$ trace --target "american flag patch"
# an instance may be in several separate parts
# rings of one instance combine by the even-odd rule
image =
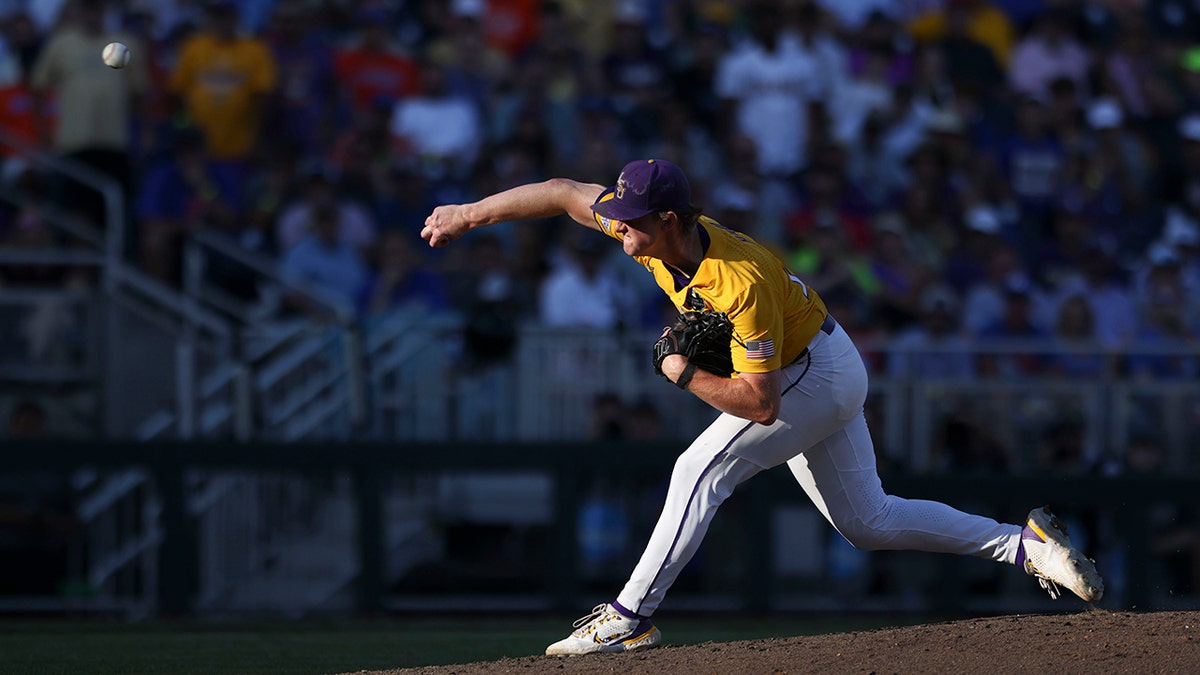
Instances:
[[[773,339],[746,341],[746,359],[767,359],[775,356],[775,348]]]

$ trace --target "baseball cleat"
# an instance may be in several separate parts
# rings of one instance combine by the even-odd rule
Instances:
[[[621,652],[655,647],[661,643],[661,634],[648,618],[635,619],[627,618],[615,610],[611,604],[602,604],[595,607],[590,614],[577,620],[572,626],[576,629],[569,637],[547,646],[546,655],[577,655],[602,652]]]
[[[1028,574],[1034,576],[1054,600],[1061,595],[1060,586],[1065,587],[1087,602],[1097,602],[1102,598],[1104,590],[1103,580],[1095,568],[1094,562],[1073,547],[1064,524],[1046,507],[1030,511],[1026,526],[1022,532],[1022,545],[1025,555],[1024,569]]]

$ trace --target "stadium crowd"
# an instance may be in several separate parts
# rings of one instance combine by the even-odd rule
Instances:
[[[913,344],[994,336],[1092,340],[1116,349],[1134,340],[1191,344],[1200,315],[1200,11],[1182,0],[1039,1],[627,0],[599,5],[578,0],[362,0],[173,0],[10,0],[1,3],[0,110],[6,134],[114,175],[129,192],[128,255],[158,279],[178,283],[180,238],[199,229],[225,232],[242,246],[277,259],[289,274],[332,290],[366,315],[406,308],[467,311],[507,298],[507,312],[549,325],[661,327],[666,306],[651,284],[603,244],[555,224],[513,225],[456,252],[424,250],[415,235],[433,204],[477,196],[514,184],[563,174],[608,185],[628,157],[669,157],[686,167],[705,212],[774,246],[826,298],[841,322],[858,335],[894,336]],[[1103,363],[1084,357],[983,365],[952,358],[876,365],[894,372],[1022,368],[1086,378]],[[49,184],[12,153],[2,174],[7,185],[69,206],[103,223],[96,196],[71,185]],[[35,246],[55,240],[35,209],[6,209],[0,235],[7,245]],[[1123,363],[1129,371],[1160,377],[1193,377],[1197,364],[1148,358]],[[97,54],[113,38],[129,43],[135,58],[125,70],[106,72]],[[559,237],[551,250],[533,245],[538,227]]]
[[[664,157],[682,164],[705,213],[772,246],[825,298],[837,320],[866,345],[876,336],[912,350],[912,358],[868,356],[872,369],[892,375],[1097,377],[1113,368],[1138,378],[1184,380],[1200,373],[1200,358],[1129,346],[1194,347],[1200,326],[1200,6],[1182,0],[234,0],[0,0],[0,128],[6,138],[90,165],[123,185],[128,205],[126,256],[149,274],[168,284],[180,284],[181,241],[193,231],[221,232],[245,249],[277,260],[285,274],[336,293],[366,318],[397,311],[462,313],[481,362],[504,357],[505,331],[520,320],[550,325],[658,330],[672,311],[650,279],[593,232],[552,222],[501,225],[444,251],[425,248],[417,235],[432,207],[559,175],[608,185],[629,158]],[[47,176],[9,151],[1,156],[3,186],[33,199],[0,207],[0,248],[64,245],[38,205],[59,205],[103,227],[105,215],[94,192]],[[1116,360],[1092,352],[974,358],[954,347],[993,338],[1100,347],[1125,356]],[[1071,468],[1084,441],[1069,419],[1045,438],[1038,460]],[[985,435],[972,432],[970,444],[945,469],[1005,469]],[[0,284],[87,284],[86,275],[0,266]],[[1129,471],[1163,472],[1162,450],[1149,437],[1128,452]],[[122,71],[103,67],[100,49],[112,39],[127,43],[134,57]],[[240,275],[211,272],[234,293],[253,295]],[[956,429],[987,425],[951,417],[944,435],[954,445]]]

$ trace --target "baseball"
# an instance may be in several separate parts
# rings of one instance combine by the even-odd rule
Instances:
[[[105,64],[114,69],[119,69],[127,65],[130,59],[130,52],[127,46],[119,42],[112,42],[105,46],[102,53],[102,57]]]

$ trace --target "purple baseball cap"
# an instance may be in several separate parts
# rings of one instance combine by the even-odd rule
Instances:
[[[675,211],[688,207],[691,202],[690,186],[686,177],[680,167],[670,161],[650,159],[632,161],[624,166],[615,185],[604,192],[590,208],[603,218],[628,222],[654,212]]]

